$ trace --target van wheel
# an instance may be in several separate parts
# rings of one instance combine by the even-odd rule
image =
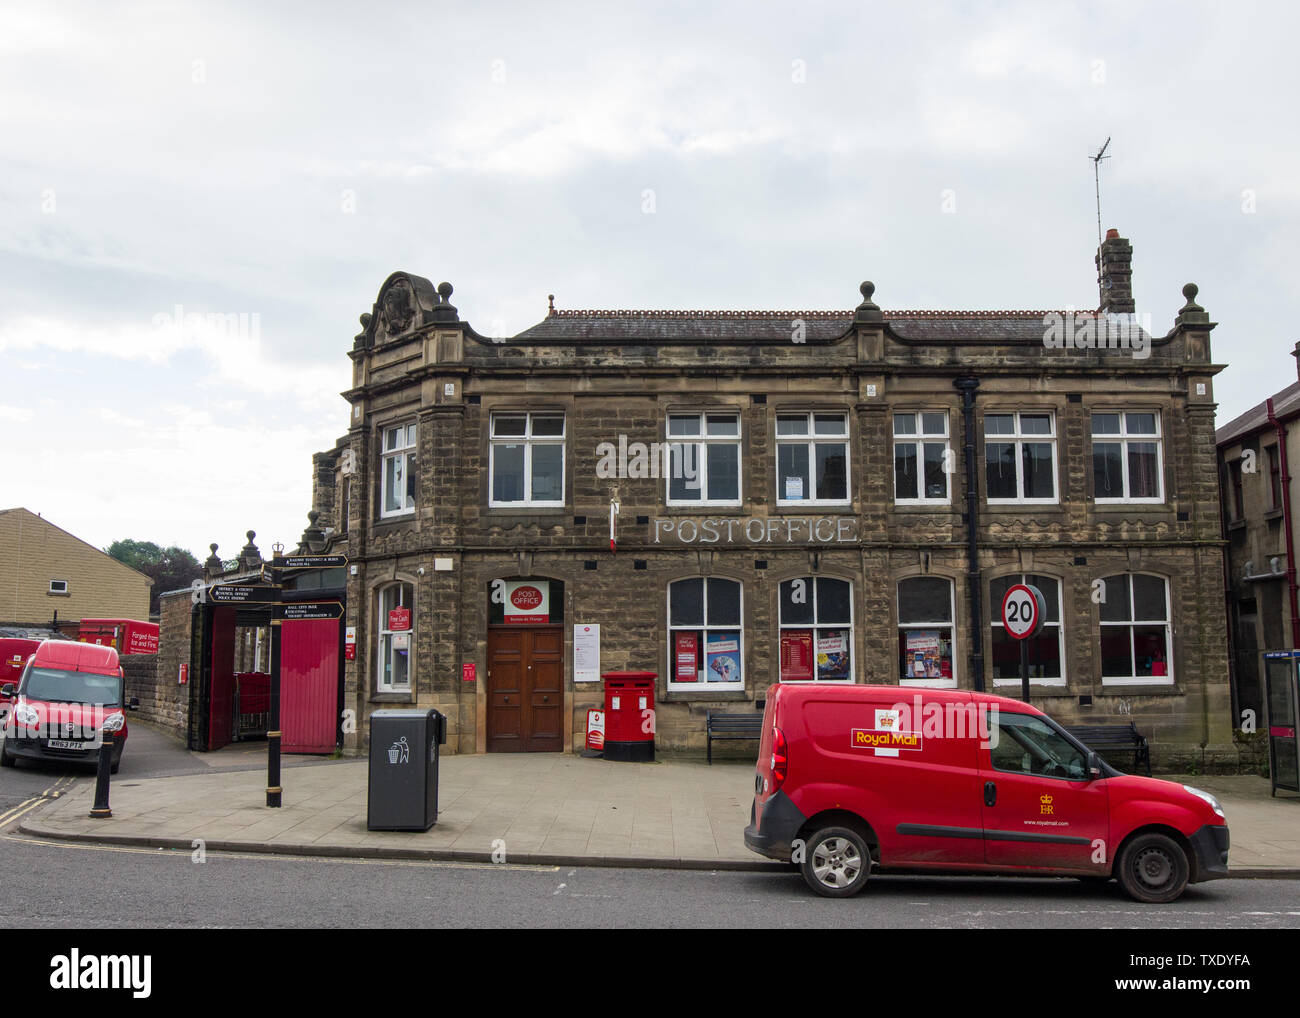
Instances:
[[[812,889],[822,896],[839,898],[852,896],[863,889],[869,876],[871,859],[869,850],[864,840],[856,831],[843,827],[829,827],[818,830],[807,842],[801,870],[805,880]]]
[[[1152,833],[1137,837],[1127,844],[1121,853],[1116,869],[1116,874],[1123,889],[1132,898],[1143,903],[1166,903],[1177,899],[1184,891],[1188,882],[1189,868],[1187,858],[1181,847],[1165,834]]]

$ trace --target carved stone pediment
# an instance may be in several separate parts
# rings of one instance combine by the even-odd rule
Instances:
[[[360,316],[361,331],[354,339],[354,349],[367,348],[400,338],[434,323],[459,322],[457,309],[449,302],[453,289],[450,283],[443,282],[436,287],[427,279],[403,272],[395,272],[385,282],[371,311]]]

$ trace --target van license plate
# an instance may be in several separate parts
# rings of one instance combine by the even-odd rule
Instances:
[[[96,748],[95,743],[63,740],[49,740],[48,745],[50,749],[71,750],[88,750]]]

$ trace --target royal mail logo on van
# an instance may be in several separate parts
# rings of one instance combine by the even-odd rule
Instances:
[[[919,750],[923,747],[921,733],[896,731],[891,728],[863,729],[851,729],[851,746],[856,749],[895,750]]]

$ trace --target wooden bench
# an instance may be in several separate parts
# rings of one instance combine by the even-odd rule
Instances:
[[[707,739],[707,761],[711,765],[711,748],[713,740],[761,740],[763,713],[757,711],[750,713],[729,713],[718,711],[708,711],[706,727]]]
[[[1067,727],[1066,731],[1089,748],[1100,752],[1107,749],[1133,750],[1134,755],[1134,771],[1145,769],[1147,776],[1151,776],[1149,745],[1147,738],[1137,731],[1136,722],[1125,725],[1088,725]]]

